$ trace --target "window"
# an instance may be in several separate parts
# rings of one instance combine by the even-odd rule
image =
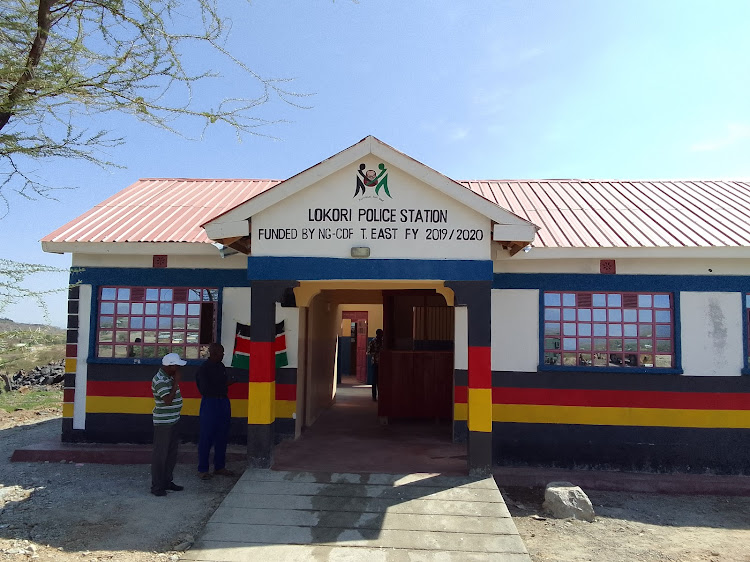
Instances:
[[[665,293],[565,292],[544,292],[544,326],[543,331],[544,361],[545,365],[609,367],[674,368],[673,301],[671,294]]]
[[[172,352],[179,353],[182,358],[197,359],[201,356],[201,348],[214,341],[216,334],[217,288],[134,287],[102,287],[99,293],[96,356],[103,358],[157,358]]]

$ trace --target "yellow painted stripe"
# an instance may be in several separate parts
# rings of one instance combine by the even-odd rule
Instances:
[[[466,421],[468,418],[468,404],[464,403],[455,403],[454,406],[454,421]]]
[[[275,382],[249,382],[248,387],[249,396],[248,403],[248,424],[271,424],[275,418],[274,414],[275,398]]]
[[[152,398],[138,397],[108,397],[88,396],[86,402],[86,413],[93,413],[145,414],[151,415],[154,407],[154,402]],[[186,416],[198,416],[200,408],[200,399],[194,398],[185,398],[183,404],[181,415]],[[247,418],[247,400],[231,400],[231,407],[232,417]],[[67,404],[62,407],[64,412]]]
[[[493,421],[498,422],[559,424],[672,427],[718,428],[750,428],[750,410],[714,410],[635,408],[599,407],[494,404],[493,409]]]
[[[75,373],[77,368],[77,359],[73,358],[66,358],[64,368],[65,366],[65,373]]]
[[[492,389],[474,389],[470,388],[468,391],[468,429],[471,431],[488,432],[492,431],[493,412],[492,407]]]
[[[71,418],[73,417],[74,409],[74,404],[72,403],[63,403],[62,408],[62,417],[65,418]]]
[[[296,401],[276,400],[275,407],[275,419],[284,418],[292,418],[296,412]]]

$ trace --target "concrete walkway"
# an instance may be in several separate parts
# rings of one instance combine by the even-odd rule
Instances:
[[[214,514],[193,547],[181,559],[197,561],[230,562],[257,560],[264,562],[323,561],[405,562],[410,561],[480,561],[529,562],[530,558],[493,479],[484,479],[423,473],[410,475],[317,473],[262,470],[247,470]]]

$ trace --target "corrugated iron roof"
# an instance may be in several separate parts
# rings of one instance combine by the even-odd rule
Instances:
[[[534,246],[563,248],[723,247],[750,246],[750,182],[678,180],[660,181],[581,180],[561,179],[557,180],[468,180],[460,183],[483,197],[540,227]],[[278,184],[281,180],[235,179],[142,179],[45,237],[44,242],[210,242],[201,225]]]
[[[686,180],[630,181],[613,180],[609,181],[561,179],[557,180],[502,180],[462,181],[463,185],[540,227],[533,245],[539,247],[589,248],[594,247],[737,247],[750,245],[750,181],[706,181]]]
[[[42,242],[183,242],[202,243],[211,242],[201,225],[215,217],[278,184],[282,180],[238,179],[142,179],[102,202],[86,213],[64,225],[42,239]]]

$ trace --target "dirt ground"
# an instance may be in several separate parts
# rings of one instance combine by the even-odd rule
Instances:
[[[179,560],[179,551],[188,547],[236,481],[235,477],[215,477],[208,481],[198,480],[195,466],[178,465],[174,481],[185,486],[185,491],[168,493],[167,498],[150,495],[150,466],[58,463],[10,463],[9,459],[15,449],[28,444],[59,438],[61,421],[59,409],[41,412],[24,411],[8,413],[0,410],[0,560],[28,560],[72,562],[104,561],[125,562],[143,562]],[[241,473],[245,466],[230,462],[229,467]]]
[[[543,517],[544,488],[505,488],[503,495],[520,533],[534,562],[577,562],[581,561],[632,562],[670,561],[677,562],[750,562],[750,497],[657,495],[639,493],[586,491],[596,512],[596,520],[592,523],[574,520],[557,520]]]
[[[149,495],[149,465],[122,466],[62,463],[9,463],[10,454],[19,446],[60,437],[60,410],[51,409],[38,412],[27,411],[7,413],[0,411],[0,560],[153,562],[179,559],[180,550],[187,548],[237,479],[218,477],[206,482],[197,479],[194,466],[178,465],[175,481],[186,486],[183,492],[170,492],[165,499]],[[544,518],[542,512],[543,488],[505,488],[502,492],[534,562],[665,562],[750,562],[750,497],[676,496],[587,491],[597,514],[595,523]],[[245,467],[236,463],[229,467],[241,472]]]

